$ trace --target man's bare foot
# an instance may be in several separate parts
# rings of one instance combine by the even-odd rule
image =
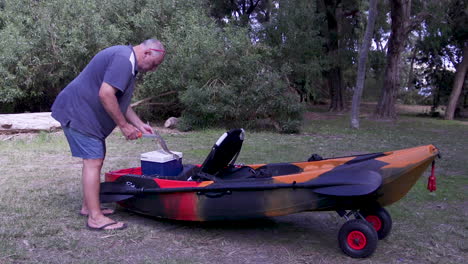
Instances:
[[[109,218],[104,216],[100,216],[95,219],[93,219],[90,217],[88,217],[87,225],[88,229],[93,230],[101,231],[104,230],[121,230],[126,228],[127,226],[125,223],[121,222],[117,222]]]
[[[108,216],[106,215],[111,215],[115,213],[115,210],[114,210],[110,208],[101,208],[101,211],[103,215]],[[88,216],[88,212],[89,213],[87,209],[85,208],[83,208],[81,209],[79,214],[83,216]]]

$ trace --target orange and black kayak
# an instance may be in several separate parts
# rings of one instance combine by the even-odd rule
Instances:
[[[384,207],[396,202],[406,195],[423,173],[439,154],[439,150],[432,145],[428,145],[393,151],[324,159],[315,154],[308,161],[297,162],[244,165],[235,165],[235,160],[240,151],[245,133],[243,129],[234,129],[225,133],[214,145],[208,157],[202,165],[184,165],[183,170],[179,175],[170,177],[162,175],[143,175],[140,167],[120,170],[106,173],[106,182],[101,184],[101,202],[117,202],[122,206],[132,211],[151,216],[178,220],[195,221],[230,220],[278,216],[307,211],[336,211],[347,219],[351,216],[357,217],[351,225],[366,229],[371,225],[380,239],[387,235],[392,221],[387,219],[388,212],[381,212]],[[367,245],[352,246],[356,239],[348,237],[355,229],[351,228],[340,245],[345,253],[353,257],[365,257],[372,253],[365,250]],[[360,231],[364,235],[372,231]],[[360,240],[373,240],[368,237]],[[357,225],[356,220],[362,220]],[[348,247],[347,253],[343,247]]]

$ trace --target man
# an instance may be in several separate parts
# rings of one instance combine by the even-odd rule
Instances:
[[[136,76],[138,72],[154,71],[164,61],[165,49],[159,40],[149,39],[136,46],[113,46],[99,52],[84,69],[57,97],[52,107],[52,116],[60,122],[69,144],[72,156],[83,158],[82,178],[83,202],[80,214],[88,216],[87,227],[93,230],[116,230],[126,228],[127,224],[114,221],[105,215],[113,213],[111,209],[101,209],[99,200],[100,174],[106,151],[105,139],[117,125],[126,139],[133,140],[138,138],[138,133],[154,133],[153,129],[142,121],[131,108],[130,103],[134,88]]]

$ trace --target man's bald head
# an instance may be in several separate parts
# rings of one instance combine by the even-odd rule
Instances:
[[[147,48],[157,49],[161,50],[165,50],[163,45],[159,40],[155,39],[148,39],[144,41],[140,44]]]
[[[165,49],[163,45],[159,40],[155,39],[147,39],[140,44],[134,47],[134,49],[137,59],[138,67],[140,71],[145,72],[150,71],[154,71],[163,61],[166,53]]]

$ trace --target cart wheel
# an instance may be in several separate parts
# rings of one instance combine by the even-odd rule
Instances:
[[[378,239],[383,239],[388,236],[391,230],[392,226],[392,220],[390,215],[387,210],[381,207],[377,207],[379,208],[369,209],[364,209],[360,211],[361,214],[365,219],[368,222],[374,227],[377,232],[378,236]]]
[[[377,233],[371,224],[361,219],[355,219],[347,222],[340,229],[338,237],[339,245],[343,252],[347,255],[354,258],[364,258],[370,256],[375,250],[377,246],[378,238]]]

